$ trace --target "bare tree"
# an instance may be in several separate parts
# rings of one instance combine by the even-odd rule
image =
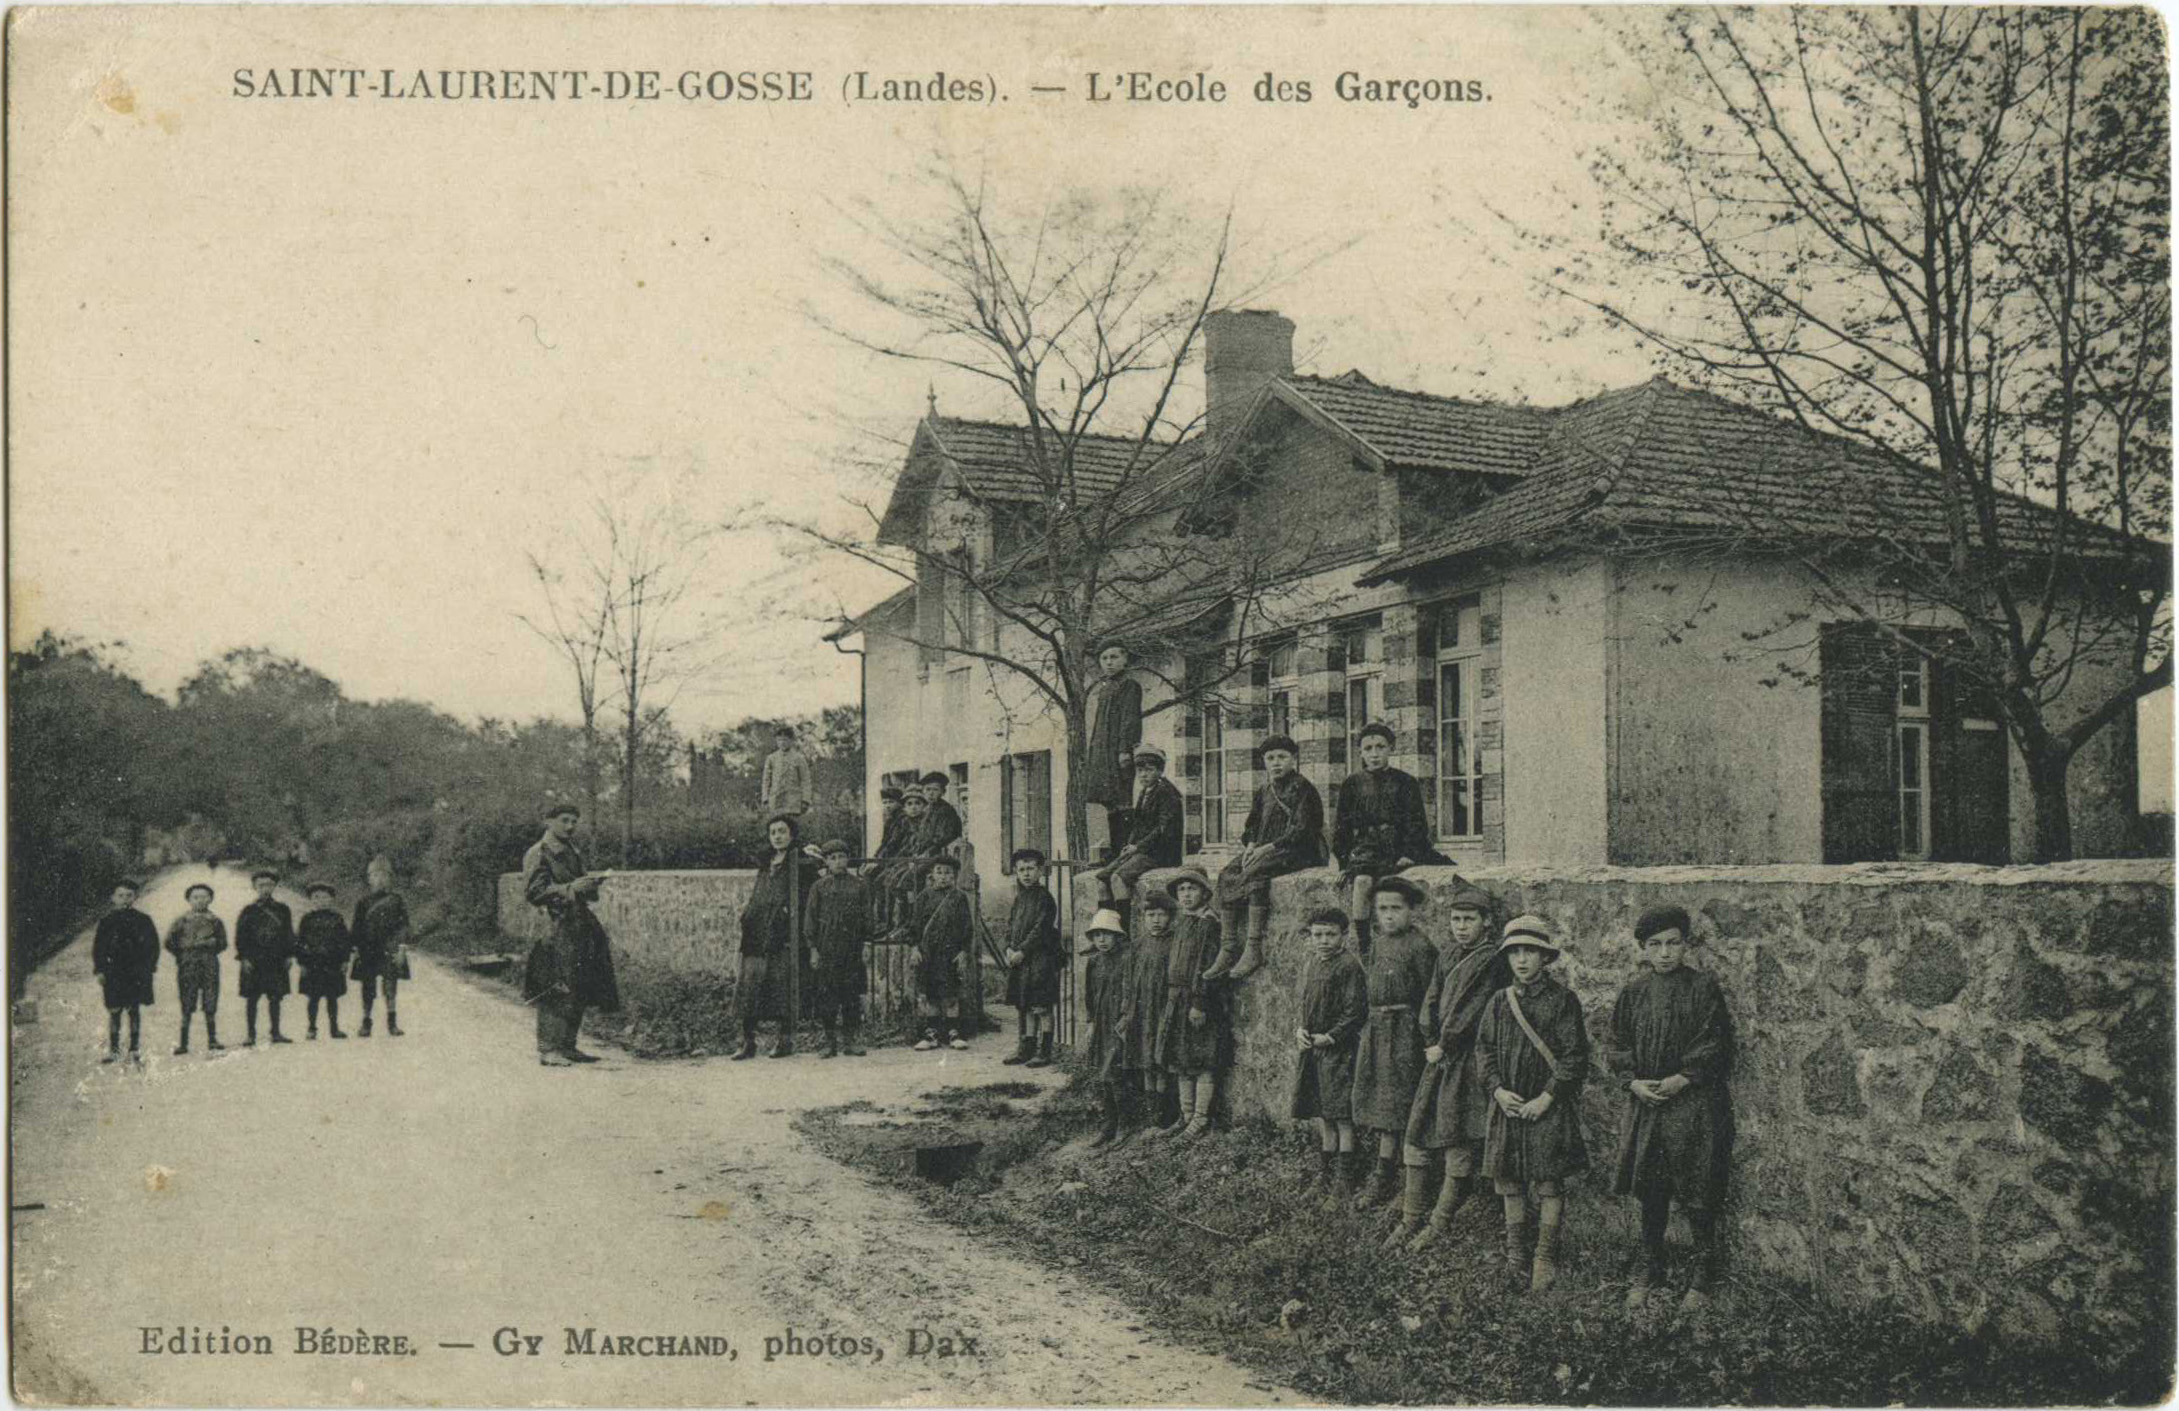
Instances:
[[[594,818],[601,797],[604,749],[600,720],[609,708],[618,723],[616,800],[622,863],[631,859],[640,782],[654,742],[670,735],[667,711],[680,687],[701,673],[714,659],[700,624],[691,622],[692,598],[714,530],[695,521],[673,496],[649,495],[636,478],[624,477],[603,482],[592,498],[588,521],[567,531],[555,551],[530,553],[527,558],[547,604],[543,624],[525,615],[520,620],[565,657],[576,680],[585,740],[584,776]],[[554,552],[573,561],[568,569],[555,568]]]
[[[1233,278],[1230,223],[1207,223],[1172,208],[1162,193],[1134,189],[1109,198],[1074,193],[1016,219],[983,189],[937,172],[946,213],[927,224],[899,220],[872,205],[848,213],[884,253],[879,265],[832,260],[858,311],[846,319],[812,311],[820,325],[872,354],[962,374],[997,392],[1007,424],[944,421],[933,407],[909,446],[910,476],[922,462],[1002,461],[1010,470],[992,478],[929,476],[898,488],[913,499],[917,525],[888,522],[883,504],[859,502],[853,530],[793,525],[823,549],[883,568],[918,591],[912,623],[865,618],[865,631],[984,666],[996,695],[1010,682],[1024,688],[1030,711],[1053,711],[1064,723],[1069,766],[1064,825],[1071,855],[1090,856],[1083,780],[1098,646],[1119,640],[1166,691],[1145,701],[1146,715],[1211,695],[1249,665],[1236,642],[1312,618],[1318,604],[1298,582],[1317,562],[1322,525],[1295,525],[1278,534],[1233,533],[1233,481],[1247,477],[1251,448],[1221,444],[1177,396],[1210,314],[1259,293],[1272,276],[1244,285]]]
[[[1547,284],[1660,350],[1676,372],[1848,447],[1825,464],[1804,456],[1805,496],[1765,489],[1736,501],[1727,485],[1681,547],[1754,542],[1794,559],[1818,585],[1818,608],[1940,665],[1994,706],[2027,765],[2040,859],[2070,856],[2067,766],[2085,744],[2172,678],[2167,592],[2170,501],[2169,107],[2161,26],[2145,9],[1904,8],[1656,11],[1626,19],[1621,33],[1652,76],[1632,121],[1648,140],[1595,154],[1592,168],[1604,192],[1602,252],[1580,250],[1561,233],[1522,232],[1557,258]],[[1852,526],[1850,553],[1832,523],[1811,532],[1810,499]],[[1916,631],[1932,604],[1958,625],[1951,634]]]

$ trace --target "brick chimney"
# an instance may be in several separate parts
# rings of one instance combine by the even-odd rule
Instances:
[[[1272,310],[1221,310],[1207,314],[1203,325],[1207,432],[1216,441],[1227,435],[1250,398],[1269,380],[1292,373],[1295,323]]]

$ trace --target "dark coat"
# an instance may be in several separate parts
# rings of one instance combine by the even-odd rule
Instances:
[[[1058,908],[1052,893],[1042,883],[1027,889],[1017,889],[1008,917],[1002,952],[1022,951],[1024,960],[1008,969],[1007,1002],[1017,1007],[1044,1008],[1058,1005],[1064,959],[1058,927]]]
[[[1185,807],[1182,796],[1170,780],[1160,776],[1150,785],[1132,815],[1129,826],[1127,846],[1134,849],[1156,867],[1176,867],[1182,864],[1184,851]]]
[[[1434,847],[1420,783],[1404,771],[1389,766],[1380,771],[1357,770],[1342,781],[1337,790],[1331,851],[1341,864],[1345,882],[1359,876],[1379,877],[1397,873],[1402,857],[1415,865],[1448,865],[1452,861]]]
[[[757,871],[755,883],[740,916],[740,970],[736,993],[738,1013],[742,1019],[784,1018],[788,1009],[789,964],[800,964],[804,993],[814,991],[813,973],[805,955],[791,954],[790,885],[799,885],[804,927],[808,927],[808,897],[820,869],[816,861],[800,853],[798,843],[786,858],[770,854]]]
[[[185,999],[194,995],[210,993],[216,997],[220,954],[229,948],[225,923],[216,916],[189,911],[177,916],[170,925],[164,943],[165,949],[174,956],[178,991]]]
[[[1231,1064],[1232,1038],[1227,1005],[1227,982],[1206,982],[1202,977],[1220,957],[1222,927],[1216,917],[1207,914],[1176,917],[1166,973],[1165,997],[1157,1039],[1161,1067],[1186,1077],[1219,1071]],[[1203,1013],[1201,1023],[1191,1018],[1194,1010]]]
[[[1299,1053],[1289,1106],[1290,1118],[1351,1121],[1354,1067],[1357,1039],[1368,1018],[1367,984],[1361,961],[1344,947],[1329,962],[1312,955],[1304,966],[1297,1025],[1311,1034],[1329,1034],[1333,1042],[1327,1047]]]
[[[357,903],[350,928],[356,949],[350,977],[361,980],[388,973],[397,963],[397,951],[409,940],[409,922],[403,899],[393,891],[372,891]]]
[[[1174,937],[1170,929],[1163,937],[1144,934],[1133,943],[1127,981],[1133,1000],[1134,1024],[1125,1036],[1128,1047],[1122,1066],[1157,1071],[1165,1069],[1161,1054],[1161,1034],[1166,1004],[1166,983]]]
[[[326,906],[306,913],[299,923],[296,947],[301,966],[297,989],[305,997],[338,998],[346,993],[347,986],[344,972],[352,947],[347,924],[336,910]]]
[[[1588,1160],[1579,1120],[1580,1090],[1589,1068],[1588,1043],[1579,999],[1547,971],[1518,996],[1524,1014],[1557,1060],[1548,1064],[1513,1017],[1508,998],[1519,991],[1512,985],[1493,994],[1478,1032],[1475,1050],[1479,1078],[1487,1097],[1503,1086],[1525,1100],[1550,1091],[1553,1105],[1539,1120],[1510,1119],[1491,1102],[1483,1172],[1494,1178],[1523,1181],[1556,1180],[1587,1168]]]
[[[973,939],[973,920],[967,894],[955,885],[928,887],[917,894],[910,921],[910,933],[917,947],[917,976],[924,995],[932,1000],[955,993],[954,968],[957,958],[967,950]]]
[[[237,917],[234,947],[240,973],[239,992],[243,997],[282,997],[290,992],[290,966],[296,943],[292,911],[284,902],[260,897],[244,907]]]
[[[926,859],[946,855],[948,847],[962,836],[963,828],[961,817],[953,805],[944,799],[937,799],[930,802],[914,841],[911,855]]]
[[[820,1003],[838,1004],[860,999],[867,991],[866,945],[871,933],[870,886],[852,873],[836,877],[827,873],[812,884],[804,932],[818,955],[814,976]]]
[[[100,919],[95,930],[92,956],[94,972],[101,978],[105,1006],[110,1009],[155,1004],[153,982],[162,946],[155,924],[147,914],[131,906],[112,910]]]
[[[1693,1084],[1662,1106],[1653,1106],[1627,1092],[1613,1191],[1632,1195],[1665,1180],[1685,1206],[1715,1209],[1723,1197],[1733,1138],[1733,1118],[1727,1078],[1733,1047],[1732,1023],[1722,990],[1712,975],[1683,966],[1665,974],[1646,973],[1623,988],[1614,1006],[1607,1058],[1614,1072],[1628,1079],[1658,1079],[1684,1074]]]
[[[1487,1136],[1491,1103],[1476,1074],[1474,1046],[1483,1015],[1493,995],[1512,980],[1496,944],[1487,935],[1456,958],[1448,948],[1441,959],[1426,1008],[1437,1020],[1434,1043],[1443,1050],[1438,1060],[1428,1063],[1417,1085],[1406,1129],[1406,1141],[1417,1148],[1434,1149],[1482,1143]]]
[[[1139,1051],[1139,1040],[1133,1032],[1137,1026],[1133,969],[1135,957],[1124,938],[1109,951],[1091,954],[1083,971],[1086,1011],[1092,1027],[1085,1055],[1091,1071],[1102,1078],[1114,1078],[1120,1070],[1137,1066],[1130,1058]]]
[[[1142,738],[1142,693],[1140,684],[1128,674],[1102,679],[1093,686],[1088,706],[1088,729],[1081,783],[1085,798],[1108,808],[1129,808],[1132,803],[1132,764],[1122,765],[1121,755],[1131,754]]]
[[[1325,834],[1322,798],[1314,785],[1297,770],[1276,781],[1268,781],[1257,788],[1241,839],[1244,846],[1267,845],[1269,850],[1246,865],[1239,856],[1225,866],[1217,880],[1217,897],[1221,906],[1245,905],[1256,886],[1273,878],[1325,863]]]
[[[523,866],[526,901],[548,913],[553,923],[551,933],[534,943],[526,965],[524,997],[532,1002],[548,995],[564,996],[580,1006],[617,1011],[620,1003],[609,940],[587,901],[574,888],[587,871],[576,846],[548,834],[526,852]]]
[[[1353,1078],[1352,1119],[1357,1125],[1382,1131],[1405,1132],[1417,1084],[1425,1067],[1419,1017],[1433,979],[1438,958],[1434,947],[1420,931],[1412,928],[1400,936],[1376,935],[1365,969],[1368,1013],[1357,1044]]]
[[[888,859],[899,855],[914,831],[907,827],[907,819],[904,810],[897,808],[884,815],[880,841],[872,858]]]

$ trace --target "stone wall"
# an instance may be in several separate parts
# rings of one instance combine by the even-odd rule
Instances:
[[[1632,923],[1644,906],[1670,900],[1694,915],[1698,964],[1721,978],[1739,1038],[1732,1076],[1737,1137],[1728,1216],[1739,1255],[1847,1303],[1896,1305],[1916,1317],[2033,1340],[2139,1337],[2145,1313],[2169,1301],[2173,1198],[2173,886],[2169,863],[2100,861],[2024,868],[1898,865],[1471,871],[1507,908],[1547,916],[1567,944],[1558,972],[1584,1002],[1598,1063],[1614,997],[1635,969]],[[1229,1087],[1235,1115],[1285,1118],[1301,943],[1296,920],[1315,905],[1340,903],[1329,869],[1280,880],[1267,968],[1242,986],[1236,1010],[1237,1066]],[[1583,1117],[1593,1169],[1569,1218],[1600,1221],[1632,1239],[1632,1202],[1607,1196],[1625,1090],[1601,1072],[1585,1088]],[[1439,901],[1455,880],[1449,868],[1410,873]]]
[[[611,940],[617,962],[630,959],[678,972],[732,975],[739,972],[739,917],[753,887],[755,872],[747,870],[626,871],[611,874],[594,908]],[[524,901],[521,873],[506,873],[499,878],[499,928],[504,934],[526,946],[549,924],[543,912]]]

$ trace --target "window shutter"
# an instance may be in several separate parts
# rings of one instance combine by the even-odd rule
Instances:
[[[1825,863],[1839,863],[1896,858],[1898,851],[1898,792],[1895,728],[1898,683],[1893,650],[1878,628],[1864,623],[1826,624],[1820,638],[1822,838]]]
[[[1951,663],[1964,639],[1964,633],[1949,633],[1931,671],[1932,753],[1932,857],[1937,860],[1994,864],[2007,862],[2010,853],[2008,739],[2002,729],[1966,728],[1966,720],[1997,724],[1996,703]]]

